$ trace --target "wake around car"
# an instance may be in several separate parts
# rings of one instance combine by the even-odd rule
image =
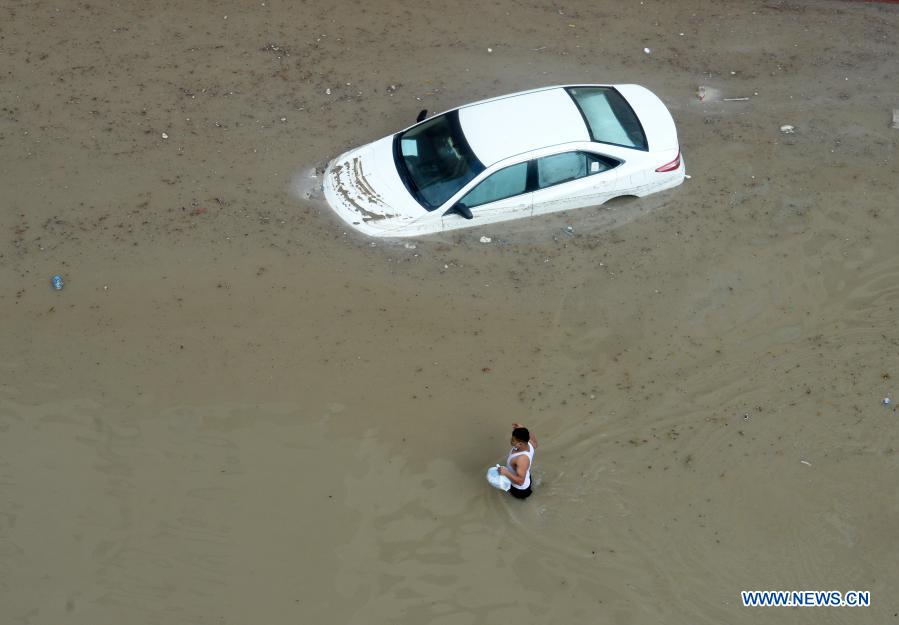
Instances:
[[[370,236],[399,237],[422,235],[601,204],[618,196],[643,196],[680,185],[686,175],[674,122],[663,102],[646,88],[636,85],[582,85],[548,87],[475,102],[422,120],[407,129],[341,155],[328,164],[324,177],[324,195],[329,205],[349,226]]]

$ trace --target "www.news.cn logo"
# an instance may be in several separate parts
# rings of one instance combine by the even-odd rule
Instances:
[[[749,607],[870,607],[870,591],[848,591],[844,594],[839,591],[741,591],[741,599],[744,606]]]

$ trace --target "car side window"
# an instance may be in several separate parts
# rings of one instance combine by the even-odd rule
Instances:
[[[537,180],[539,188],[544,188],[581,178],[608,170],[617,165],[615,161],[584,152],[569,152],[560,154],[543,157],[536,160],[537,168]]]
[[[470,208],[522,194],[527,190],[527,162],[507,167],[492,174],[482,181],[464,196],[460,201]]]

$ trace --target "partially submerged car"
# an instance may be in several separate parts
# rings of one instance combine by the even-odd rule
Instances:
[[[329,163],[324,176],[324,195],[329,205],[348,225],[370,236],[387,237],[416,236],[601,204],[617,196],[643,196],[680,185],[686,175],[673,118],[661,100],[646,88],[629,84],[560,86],[535,89],[465,105],[425,119],[426,111],[422,111],[416,124],[403,131],[345,153]]]

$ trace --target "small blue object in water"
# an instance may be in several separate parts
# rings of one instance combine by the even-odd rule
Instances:
[[[487,472],[487,479],[491,486],[501,490],[508,491],[511,487],[511,481],[507,477],[499,474],[499,464],[494,467],[490,467]]]
[[[51,284],[55,290],[60,290],[63,288],[64,284],[62,277],[59,275],[54,275],[51,279]]]

